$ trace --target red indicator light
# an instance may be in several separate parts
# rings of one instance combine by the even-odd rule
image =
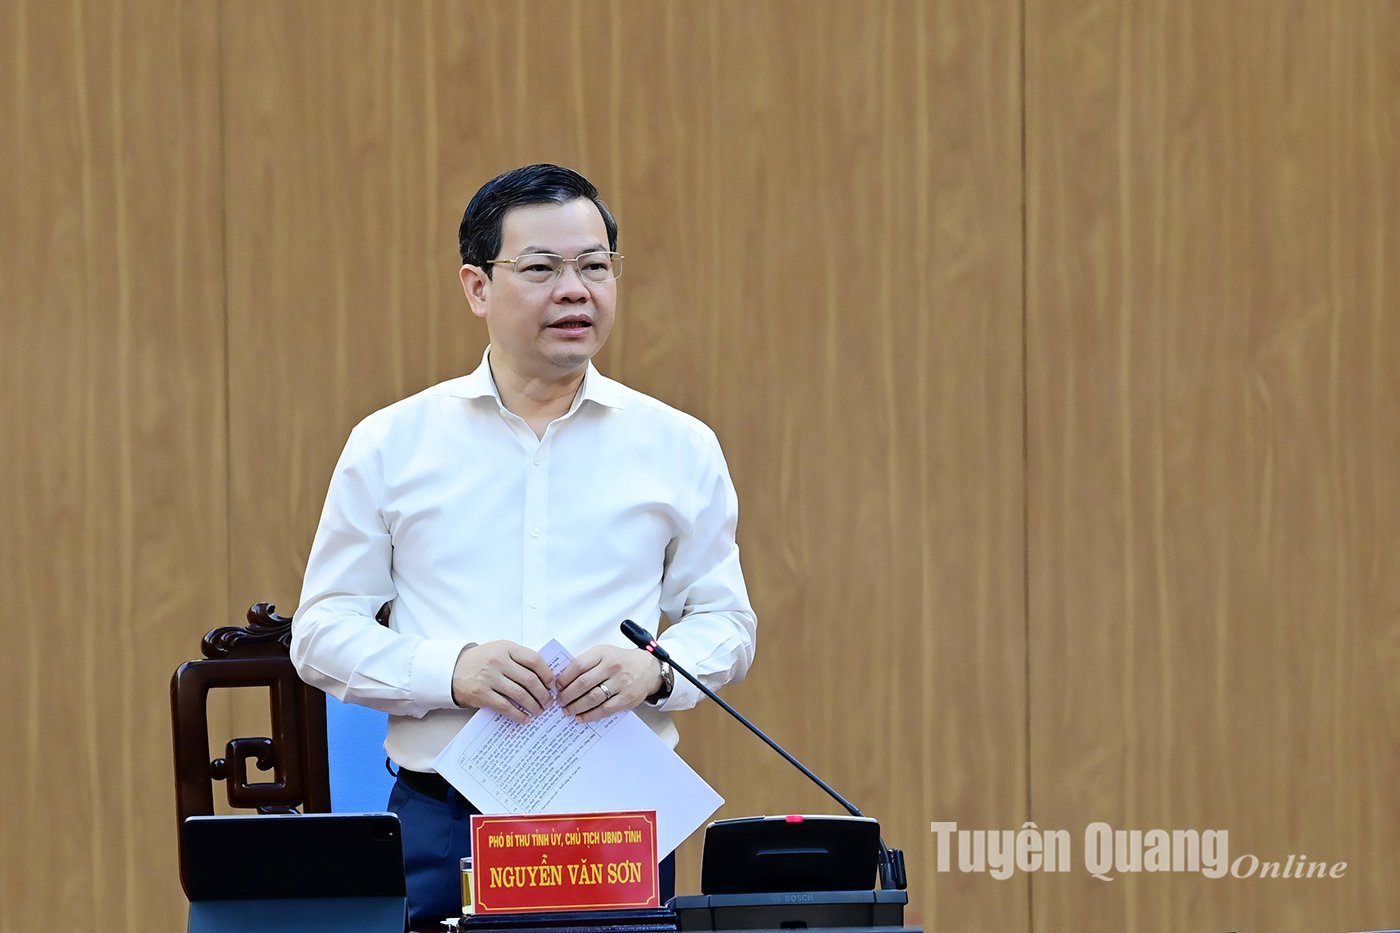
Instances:
[[[792,823],[801,823],[805,821],[802,815],[787,815],[785,818],[785,822]]]

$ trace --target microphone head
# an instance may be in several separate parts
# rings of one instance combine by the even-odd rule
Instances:
[[[645,649],[653,643],[654,639],[652,635],[632,620],[628,619],[621,622],[620,629],[626,638],[638,647]]]

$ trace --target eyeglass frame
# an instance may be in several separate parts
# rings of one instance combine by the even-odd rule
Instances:
[[[515,266],[521,259],[534,256],[551,257],[559,260],[560,264],[552,279],[530,284],[549,284],[559,280],[562,276],[565,266],[570,263],[574,264],[576,273],[581,280],[595,284],[604,284],[609,279],[599,280],[589,279],[579,271],[578,262],[582,257],[600,254],[612,257],[613,261],[619,262],[626,257],[617,251],[595,249],[585,251],[572,258],[566,258],[556,253],[541,251],[523,253],[510,260],[500,259],[487,260],[484,264],[488,266],[501,265],[511,265],[516,274],[524,276]],[[615,281],[622,275],[620,266],[615,274],[609,280]]]

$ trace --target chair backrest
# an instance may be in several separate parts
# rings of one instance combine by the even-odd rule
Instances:
[[[213,783],[224,781],[229,806],[261,812],[329,812],[331,808],[328,761],[325,695],[301,681],[289,659],[291,619],[277,614],[272,604],[258,602],[248,612],[248,626],[216,628],[205,635],[202,645],[204,659],[183,663],[172,677],[171,694],[177,814],[180,822],[192,815],[211,815],[214,811]],[[223,756],[210,758],[207,704],[211,688],[268,687],[272,736],[235,738],[226,743]],[[250,781],[249,760],[262,770],[273,771],[273,781]]]
[[[336,780],[336,811],[374,812],[385,810],[392,779],[384,767],[382,755],[387,716],[374,710],[342,704],[303,682],[290,661],[291,619],[277,614],[273,604],[255,603],[247,613],[248,625],[217,628],[204,635],[202,646],[203,659],[182,663],[171,679],[171,699],[177,815],[180,826],[189,817],[214,815],[214,783],[223,781],[229,806],[264,813],[324,813],[332,811],[332,782]],[[208,703],[210,690],[243,687],[268,688],[271,736],[235,738],[227,742],[222,757],[210,758]],[[272,781],[250,781],[249,760],[262,771],[272,770]],[[384,604],[375,619],[387,627],[391,604]],[[180,832],[180,866],[183,880],[188,867]],[[328,731],[328,702],[332,708]]]
[[[344,703],[331,696],[326,696],[326,721],[328,742],[330,789],[333,812],[358,813],[380,812],[385,811],[395,778],[386,766],[385,745],[388,717],[384,712],[356,704]]]

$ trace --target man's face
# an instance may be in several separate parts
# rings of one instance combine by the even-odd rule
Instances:
[[[462,266],[461,279],[473,312],[486,321],[491,344],[493,369],[508,368],[519,378],[557,380],[580,372],[605,343],[614,321],[617,281],[592,282],[581,277],[574,263],[566,263],[562,274],[547,283],[529,283],[510,265],[493,265],[490,279],[477,267]],[[552,253],[570,260],[583,253],[609,249],[606,227],[598,210],[588,199],[578,199],[562,204],[547,203],[511,208],[503,219],[501,249],[495,259],[510,260],[527,253]]]

